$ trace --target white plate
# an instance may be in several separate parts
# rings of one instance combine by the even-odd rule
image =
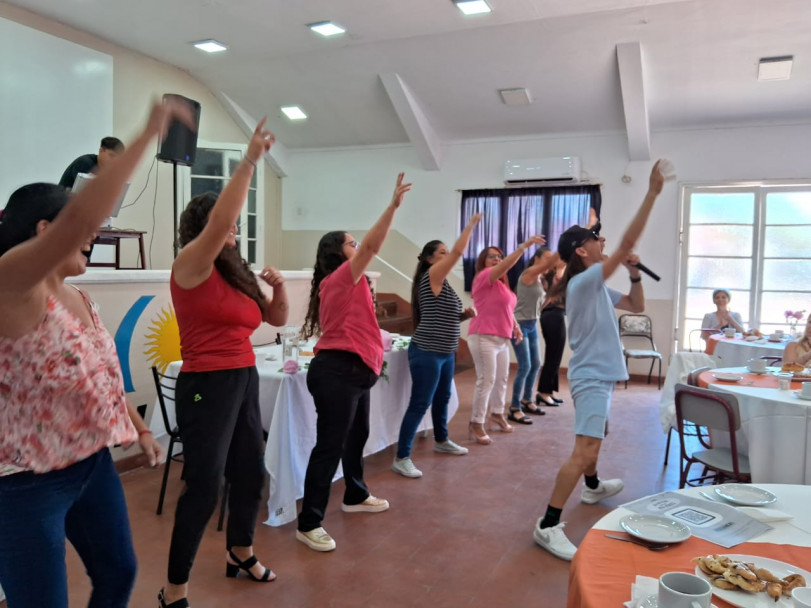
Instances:
[[[713,586],[712,591],[715,596],[739,608],[760,608],[768,606],[774,608],[792,608],[792,601],[790,597],[783,596],[776,602],[764,592],[752,593],[741,590],[724,590]],[[758,568],[766,568],[779,578],[782,578],[789,574],[796,573],[803,575],[808,583],[811,579],[811,572],[802,569],[787,563],[759,556],[739,554],[724,554],[734,560],[755,564]],[[694,573],[708,581],[710,577],[696,567]]]
[[[713,373],[712,376],[718,380],[729,382],[737,382],[743,379],[743,376],[735,374],[729,373],[724,373],[718,372],[720,373]]]
[[[631,535],[646,541],[658,543],[677,543],[688,539],[691,535],[690,529],[686,525],[667,517],[657,515],[633,514],[623,517],[620,521],[620,526]]]
[[[640,608],[659,608],[658,598],[658,594],[651,594],[645,601],[640,604]],[[711,608],[717,608],[716,604],[711,604]]]
[[[800,390],[797,390],[793,391],[795,396],[798,398],[805,400],[811,400],[811,397],[805,396],[804,396]]]
[[[747,484],[722,484],[714,488],[715,493],[722,498],[737,505],[748,506],[764,506],[775,502],[777,498],[773,493],[755,486]]]

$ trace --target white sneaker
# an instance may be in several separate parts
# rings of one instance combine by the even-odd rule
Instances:
[[[420,478],[424,474],[418,469],[417,469],[410,458],[404,458],[399,460],[395,458],[391,467],[392,471],[408,478]]]
[[[468,448],[458,445],[449,439],[444,442],[435,442],[434,447],[434,452],[457,455],[463,455],[468,454]]]
[[[567,561],[571,561],[577,551],[577,547],[570,542],[563,531],[566,523],[562,522],[554,526],[544,528],[540,528],[542,518],[538,518],[533,533],[534,542],[557,557]]]
[[[389,504],[387,500],[379,498],[370,495],[361,503],[352,505],[342,504],[342,510],[345,512],[381,512],[389,509]]]
[[[324,552],[333,551],[336,547],[336,543],[328,534],[323,527],[320,527],[306,532],[296,531],[296,539],[305,544],[315,551]]]
[[[622,479],[613,479],[609,480],[601,481],[596,489],[590,489],[585,485],[581,493],[581,502],[588,504],[595,504],[603,499],[617,494],[623,489],[624,485]]]

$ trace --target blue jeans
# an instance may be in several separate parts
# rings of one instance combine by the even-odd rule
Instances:
[[[517,344],[515,340],[511,340],[516,355],[518,367],[514,381],[510,410],[521,410],[520,400],[530,401],[533,396],[533,390],[541,364],[537,324],[537,319],[531,320],[518,321],[518,323],[524,335],[523,340]]]
[[[397,458],[405,458],[410,456],[417,429],[430,405],[431,409],[435,441],[442,443],[448,440],[447,419],[447,411],[451,393],[455,364],[455,353],[441,353],[424,350],[411,341],[408,352],[409,364],[412,380],[412,387],[409,405],[402,421],[398,442]]]
[[[88,608],[127,607],[136,576],[136,562],[122,486],[106,448],[67,468],[40,474],[26,472],[0,477],[0,581],[7,596],[9,605],[15,608],[68,608],[68,599],[65,554],[65,538],[70,541],[82,560],[93,586]]]

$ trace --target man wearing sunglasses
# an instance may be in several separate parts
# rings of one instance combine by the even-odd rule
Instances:
[[[571,560],[577,548],[565,535],[560,517],[563,507],[583,474],[586,483],[581,493],[581,501],[592,505],[623,490],[623,481],[618,479],[600,481],[597,474],[597,463],[602,441],[606,434],[611,395],[615,382],[628,378],[614,308],[638,313],[644,311],[644,298],[637,256],[631,252],[644,228],[664,182],[659,160],[651,171],[648,191],[642,204],[625,232],[616,251],[610,255],[604,255],[605,239],[599,235],[600,224],[587,228],[572,226],[561,235],[558,246],[559,257],[568,264],[565,273],[554,293],[565,293],[569,341],[572,352],[568,370],[569,384],[575,407],[575,444],[572,454],[559,471],[545,515],[537,521],[533,535],[536,543],[560,559]],[[609,288],[604,284],[622,264],[629,270],[630,288],[627,295]]]

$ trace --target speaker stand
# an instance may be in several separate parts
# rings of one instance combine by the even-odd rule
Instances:
[[[174,227],[173,238],[173,250],[174,258],[177,258],[179,252],[178,239],[178,174],[177,161],[172,160],[173,172],[173,223]]]

